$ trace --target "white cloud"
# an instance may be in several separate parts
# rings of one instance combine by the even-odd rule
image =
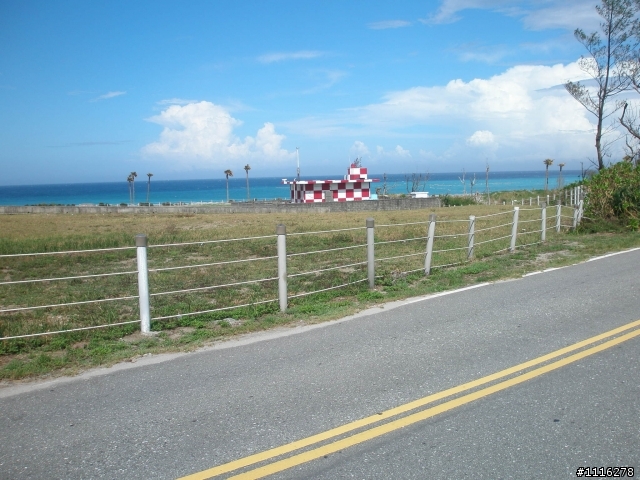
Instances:
[[[411,25],[411,22],[402,20],[388,20],[386,21],[373,22],[366,25],[368,28],[377,30],[384,29],[389,29],[405,27]]]
[[[347,73],[342,71],[336,70],[316,70],[311,72],[313,76],[317,76],[321,79],[319,84],[312,88],[308,89],[303,92],[305,94],[311,94],[315,93],[331,88],[347,75]]]
[[[525,163],[540,156],[570,159],[593,157],[594,125],[592,116],[566,92],[562,85],[568,80],[581,80],[586,77],[576,62],[565,65],[559,64],[551,66],[531,65],[518,65],[490,78],[477,78],[469,81],[453,80],[444,85],[420,86],[388,93],[377,103],[339,111],[332,115],[297,120],[288,124],[291,131],[320,137],[357,136],[364,142],[374,138],[403,138],[407,150],[418,152],[423,149],[444,162],[456,159],[474,158],[481,143],[485,141],[483,154],[495,160]],[[401,153],[401,150],[389,151],[380,146],[376,151],[378,156]],[[493,143],[489,143],[489,134],[478,134],[471,140],[469,132],[491,132]]]
[[[402,146],[398,145],[391,151],[387,151],[381,146],[376,146],[376,152],[379,157],[407,158],[411,158],[411,154],[409,150],[405,149]]]
[[[199,101],[195,100],[191,100],[178,98],[173,97],[175,98],[168,99],[164,99],[157,102],[158,105],[186,105],[192,103],[196,103]]]
[[[226,166],[227,160],[257,158],[272,163],[291,158],[294,154],[281,147],[284,137],[276,132],[273,123],[266,123],[257,132],[255,137],[246,136],[242,141],[233,134],[234,129],[243,123],[232,117],[226,109],[210,102],[203,101],[183,105],[172,105],[159,114],[147,119],[164,127],[157,142],[146,145],[142,150],[143,155],[161,157],[178,160],[185,166]]]
[[[126,94],[126,91],[113,91],[99,96],[91,100],[94,102],[102,100],[104,100],[117,97]]]
[[[426,87],[414,87],[406,90],[389,93],[383,102],[356,109],[361,121],[371,124],[393,121],[397,125],[409,125],[437,123],[448,120],[457,123],[464,121],[497,123],[510,130],[515,131],[534,126],[537,133],[556,132],[560,128],[564,130],[588,130],[590,125],[584,116],[583,108],[562,89],[550,88],[562,84],[568,79],[583,79],[584,75],[575,62],[566,66],[559,64],[551,67],[543,66],[517,66],[488,79],[475,79],[468,82],[453,80],[444,86]]]
[[[510,53],[509,49],[506,46],[496,45],[487,46],[475,44],[466,44],[458,46],[455,50],[460,60],[464,62],[478,62],[490,64],[494,64],[500,61]]]
[[[324,55],[324,52],[316,51],[300,51],[296,52],[281,52],[266,54],[258,57],[258,61],[262,63],[271,63],[284,61],[289,60],[300,60],[316,58]]]
[[[460,18],[458,12],[469,9],[495,9],[513,4],[513,0],[443,0],[436,13],[432,14],[428,18],[421,20],[423,23],[432,24],[443,24],[457,22]]]
[[[395,152],[397,156],[402,157],[411,157],[410,151],[403,148],[399,145],[397,145],[395,149]]]
[[[517,1],[509,0],[443,0],[437,11],[421,21],[427,24],[443,24],[457,22],[461,17],[460,12],[465,10],[476,9],[490,10],[511,16],[520,17],[525,27],[532,30],[539,30],[557,28],[573,31],[578,26],[589,32],[598,28],[599,22],[599,17],[595,9],[595,2],[586,2],[582,0],[521,0]]]
[[[473,133],[465,142],[469,145],[479,147],[489,147],[495,145],[495,138],[492,132],[484,130],[480,130]]]
[[[353,156],[358,157],[362,157],[370,154],[370,152],[367,146],[361,141],[355,141],[351,148],[350,149],[350,154]]]

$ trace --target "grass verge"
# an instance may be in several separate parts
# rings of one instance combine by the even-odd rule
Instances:
[[[422,256],[377,263],[376,289],[368,290],[366,282],[291,299],[287,313],[279,312],[276,302],[157,322],[151,327],[159,332],[155,337],[140,336],[137,324],[23,340],[0,342],[0,380],[15,380],[54,375],[72,375],[90,367],[104,366],[150,354],[193,350],[223,339],[280,326],[295,326],[337,319],[385,302],[458,288],[478,283],[517,277],[532,271],[576,263],[597,255],[640,246],[640,234],[599,225],[595,228],[586,223],[579,232],[548,235],[548,242],[518,249],[515,253],[493,254],[490,250],[478,248],[473,262],[461,261],[460,254],[455,252],[434,258],[434,266],[457,263],[454,267],[435,268],[428,277],[420,273],[402,273],[421,266]],[[133,235],[143,230],[154,244],[266,235],[272,234],[277,223],[284,223],[290,233],[362,226],[367,215],[376,218],[376,241],[409,239],[424,235],[425,224],[396,227],[396,224],[424,221],[430,213],[436,213],[441,226],[437,232],[449,234],[437,248],[461,246],[466,242],[466,223],[446,224],[446,220],[499,212],[501,207],[470,206],[449,209],[319,215],[312,219],[297,215],[243,215],[55,216],[17,215],[0,217],[0,230],[7,233],[0,240],[0,253],[7,253],[131,245]],[[93,257],[84,255],[51,259],[3,259],[2,270],[5,280],[52,277],[58,275],[113,271],[114,266],[126,270],[136,270],[130,253],[123,251]],[[113,306],[104,304],[76,310],[11,315],[2,317],[3,336],[13,329],[62,328],[89,323],[110,323],[135,318],[137,302],[125,301]],[[37,300],[84,299],[99,292],[104,295],[135,294],[135,277],[120,276],[98,285],[92,280],[72,281],[70,285],[47,282],[33,289],[12,286],[0,294],[1,307],[28,304]],[[187,260],[195,264],[232,258],[272,256],[275,245],[271,238],[259,241],[207,246],[191,246],[185,249],[160,248],[150,258],[150,267],[182,265]],[[247,287],[216,290],[216,294],[179,294],[160,299],[154,304],[152,316],[198,311],[212,305],[237,304],[258,298],[277,298],[273,285],[266,281],[263,287]],[[249,273],[273,277],[273,262],[252,271],[238,267],[159,272],[152,287],[159,291],[195,287],[248,278]],[[356,267],[291,278],[289,294],[300,294],[363,278],[362,268]],[[289,237],[290,252],[302,252],[362,243],[363,230],[335,234]],[[318,254],[290,258],[289,273],[308,271],[311,265],[324,267],[349,263],[353,250],[344,253]],[[423,249],[423,242],[404,241],[376,247],[376,258],[403,255]],[[524,242],[539,225],[535,220],[537,212],[531,210],[532,220],[521,233]],[[497,225],[510,215],[490,217]]]

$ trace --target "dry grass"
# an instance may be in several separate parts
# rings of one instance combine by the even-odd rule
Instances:
[[[403,211],[309,214],[296,214],[14,215],[0,215],[0,254],[132,246],[137,233],[147,233],[150,245],[274,235],[277,223],[286,224],[288,234],[360,227],[356,230],[323,234],[287,236],[288,253],[317,252],[288,258],[289,275],[340,266],[331,271],[291,277],[288,284],[290,297],[366,278],[366,265],[343,267],[366,259],[365,247],[322,253],[316,251],[366,243],[365,218],[374,217],[376,225],[376,242],[404,240],[396,243],[376,244],[376,291],[369,291],[365,282],[319,294],[290,299],[288,314],[280,314],[276,302],[154,322],[151,328],[167,332],[157,339],[141,339],[133,335],[140,325],[0,342],[0,359],[13,358],[6,366],[4,377],[16,378],[80,363],[102,363],[149,351],[178,349],[220,336],[299,321],[313,322],[353,312],[360,305],[504,277],[544,264],[572,261],[581,248],[585,255],[607,249],[608,238],[592,249],[584,248],[584,241],[548,230],[548,243],[527,253],[494,255],[495,251],[508,248],[509,239],[477,246],[473,263],[466,260],[468,217],[506,212],[502,215],[476,220],[476,242],[511,234],[512,206],[472,206]],[[95,304],[0,314],[0,337],[134,320],[138,318],[137,299]],[[136,275],[0,286],[0,309],[137,295]],[[135,249],[112,252],[39,257],[0,258],[2,281],[136,270]],[[152,318],[239,305],[278,298],[276,281],[151,297]],[[276,256],[275,237],[253,240],[148,249],[150,269]],[[151,294],[276,277],[276,260],[272,260],[150,273]],[[458,269],[436,269],[429,278],[420,273],[409,275],[405,272],[424,268],[425,239],[403,241],[425,236],[430,213],[437,214],[436,237],[434,250],[460,249],[433,255],[433,267],[458,263]],[[540,210],[523,208],[520,213],[521,222],[518,244],[539,242]],[[65,350],[65,356],[44,354],[31,359],[29,352],[58,352]],[[547,227],[553,226],[555,208],[548,209]],[[479,229],[503,224],[507,225],[483,233]],[[418,255],[392,260],[379,259],[414,254]],[[622,246],[636,241],[625,237]],[[382,226],[422,222],[416,225]]]

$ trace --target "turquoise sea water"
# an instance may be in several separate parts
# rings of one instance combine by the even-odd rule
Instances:
[[[111,204],[130,203],[128,182],[7,186],[0,186],[0,205],[26,205],[49,204],[76,205],[83,204]],[[226,202],[226,179],[162,180],[153,178],[149,186],[149,201],[153,203],[172,202]],[[489,188],[491,192],[500,191],[545,189],[545,170],[530,172],[489,172]],[[254,178],[249,177],[250,198],[260,200],[289,199],[289,187],[281,183],[281,178],[272,177]],[[462,194],[464,190],[463,185],[459,178],[462,173],[431,173],[424,189],[432,195]],[[247,201],[246,177],[229,178],[229,198],[234,201]],[[388,174],[386,184],[388,193],[407,193],[407,183],[405,174]],[[147,182],[143,179],[135,182],[135,203],[147,201]],[[563,171],[564,185],[580,180],[580,171]],[[474,192],[485,192],[485,172],[477,172]],[[558,171],[549,171],[549,188],[556,188],[558,181]],[[373,189],[383,186],[383,174],[370,174],[369,178],[377,178],[381,181],[373,184]],[[302,177],[303,180],[324,179],[340,179],[343,175],[328,175],[322,178],[315,177]],[[466,173],[466,192],[470,194],[470,181],[475,173]]]

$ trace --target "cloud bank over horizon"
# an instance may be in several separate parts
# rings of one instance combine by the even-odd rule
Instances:
[[[295,153],[282,148],[282,143],[286,136],[276,133],[274,124],[267,122],[259,129],[254,137],[247,136],[242,140],[232,132],[243,123],[233,118],[225,108],[207,101],[169,106],[158,115],[150,117],[147,121],[164,126],[158,141],[148,144],[142,148],[142,155],[149,157],[156,157],[177,162],[180,166],[188,168],[227,168],[227,161],[237,159],[248,160],[258,157],[263,161],[273,164],[292,158]]]
[[[413,87],[388,93],[382,97],[380,102],[347,109],[323,117],[303,118],[287,124],[295,133],[323,137],[340,135],[356,137],[350,151],[354,155],[369,157],[375,161],[391,156],[428,158],[431,163],[442,164],[481,156],[483,164],[485,159],[507,163],[547,157],[570,158],[592,156],[594,124],[587,111],[566,92],[563,85],[568,79],[576,80],[586,78],[577,62],[567,64],[545,65],[516,65],[488,78],[478,78],[468,81],[454,79],[443,85]],[[433,129],[439,133],[438,141],[420,140],[429,138]],[[389,145],[382,145],[375,137],[389,138]],[[402,146],[396,140],[403,137]],[[378,146],[369,148],[375,140]]]

